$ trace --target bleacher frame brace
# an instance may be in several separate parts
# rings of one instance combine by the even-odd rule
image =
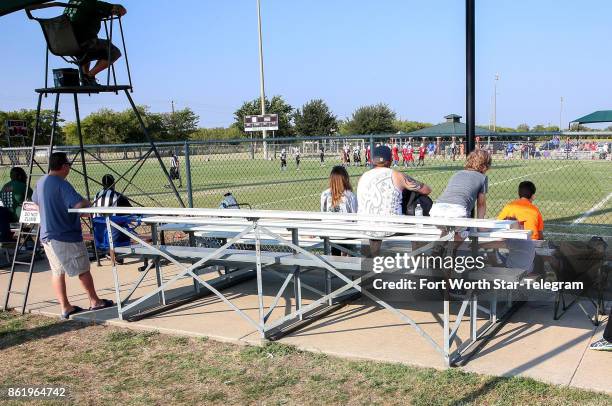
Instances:
[[[263,340],[276,340],[313,322],[336,310],[359,295],[365,296],[409,325],[441,355],[446,366],[462,365],[468,362],[504,324],[522,303],[514,303],[510,294],[506,299],[504,312],[498,308],[499,299],[496,292],[488,307],[478,304],[478,292],[470,290],[457,300],[460,305],[455,321],[451,323],[451,300],[447,291],[443,298],[443,340],[441,345],[413,319],[403,311],[376,296],[362,285],[377,274],[373,271],[365,272],[357,278],[351,279],[341,271],[326,257],[304,249],[296,239],[298,226],[291,228],[292,239],[287,239],[272,230],[254,213],[245,218],[247,223],[241,231],[222,246],[195,258],[196,262],[186,265],[178,260],[190,258],[170,251],[171,247],[158,246],[155,239],[150,244],[106,217],[106,221],[112,260],[116,299],[119,318],[130,320],[128,312],[152,298],[157,297],[162,308],[167,304],[165,290],[183,278],[191,278],[207,294],[213,294],[257,330]],[[153,257],[156,268],[156,288],[138,299],[128,302],[132,295],[147,275],[142,275],[133,283],[126,297],[121,297],[119,276],[115,259],[115,253],[136,253],[132,247],[115,247],[112,237],[113,228],[138,243],[140,255]],[[224,276],[206,281],[195,271],[205,265],[225,260],[221,256],[230,255],[231,246],[249,233],[255,233],[255,269],[246,270],[250,275],[241,274],[233,281]],[[262,261],[261,242],[262,235],[268,236],[292,250],[295,254],[286,254],[291,266],[297,267],[295,272],[290,272],[285,276],[271,268],[272,274],[278,273],[284,280],[270,307],[266,310],[264,303],[262,269],[275,264]],[[257,279],[258,317],[256,321],[225,297],[221,290],[253,278]],[[335,289],[327,283],[323,292],[305,284],[300,278],[300,266],[320,268],[328,275],[336,276],[344,285]],[[292,278],[295,290],[295,310],[273,321],[268,320]],[[179,272],[165,281],[158,263],[161,258],[178,267]],[[447,234],[437,241],[446,242],[446,253],[452,255],[456,227],[446,227]],[[319,294],[320,298],[307,305],[302,305],[301,294],[302,287]],[[459,336],[459,329],[465,317],[469,317],[469,338],[462,340]],[[480,328],[477,324],[478,311],[485,315],[486,321]],[[414,251],[413,256],[432,248],[433,242]],[[151,224],[162,221],[154,218],[148,219]],[[86,212],[92,209],[79,209],[72,212]],[[360,264],[355,266],[355,271],[363,271]],[[94,212],[104,213],[105,209],[93,209]],[[166,216],[162,222],[172,221]],[[292,257],[301,254],[302,259]],[[223,217],[222,210],[218,217]],[[452,348],[457,341],[457,348]]]

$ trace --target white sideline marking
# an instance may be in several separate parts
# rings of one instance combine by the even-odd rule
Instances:
[[[611,192],[603,199],[592,207],[587,211],[579,218],[574,221],[573,224],[578,224],[583,222],[595,212],[605,205],[612,197],[612,192]]]
[[[534,175],[546,173],[555,171],[563,169],[571,166],[573,165],[565,165],[559,167],[543,171],[536,172],[525,174],[514,178],[503,180],[505,181],[495,182],[489,186],[493,186],[520,179],[526,177]]]

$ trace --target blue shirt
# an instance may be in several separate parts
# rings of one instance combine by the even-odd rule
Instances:
[[[32,197],[33,202],[39,206],[40,217],[41,221],[40,228],[40,239],[43,241],[55,240],[65,242],[78,242],[83,241],[79,214],[69,213],[67,210],[83,200],[82,196],[78,194],[71,184],[61,177],[52,175],[46,175],[38,181],[37,186]]]

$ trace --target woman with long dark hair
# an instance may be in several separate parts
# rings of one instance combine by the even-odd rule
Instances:
[[[329,188],[322,192],[321,197],[321,212],[352,213],[357,212],[357,198],[353,192],[348,173],[344,166],[334,166],[331,171],[329,179]]]

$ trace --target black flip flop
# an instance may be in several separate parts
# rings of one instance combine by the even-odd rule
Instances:
[[[78,306],[73,306],[73,310],[69,311],[70,312],[62,313],[61,315],[61,319],[63,320],[67,320],[73,315],[82,312],[84,309]]]
[[[107,299],[102,299],[103,304],[98,306],[92,307],[89,308],[89,311],[92,311],[99,310],[111,307],[112,307],[116,304],[111,300]]]

